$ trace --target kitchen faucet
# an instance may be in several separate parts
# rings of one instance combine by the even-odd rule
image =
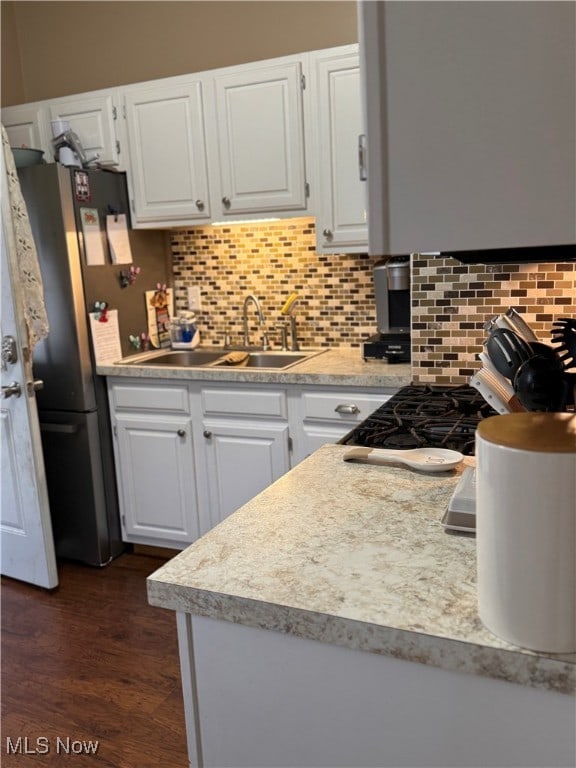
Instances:
[[[265,322],[262,309],[258,299],[254,294],[250,294],[244,299],[243,308],[243,341],[244,347],[248,348],[249,346],[248,318],[247,313],[248,305],[252,302],[257,310],[259,327],[262,329],[262,348],[264,351],[268,350],[270,346],[267,332],[265,326]]]

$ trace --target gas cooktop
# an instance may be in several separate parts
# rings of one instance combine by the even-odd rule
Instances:
[[[477,390],[467,385],[451,386],[410,385],[402,388],[341,440],[341,444],[383,448],[407,449],[419,447],[442,447],[459,451],[465,455],[474,455],[476,427],[481,420],[497,413],[486,402]]]

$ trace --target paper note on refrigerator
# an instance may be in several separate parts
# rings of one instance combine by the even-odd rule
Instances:
[[[106,321],[102,322],[100,318],[102,317],[101,313],[89,313],[91,333],[96,363],[98,365],[105,365],[121,360],[122,356],[118,318],[118,310],[108,310],[105,315]]]
[[[133,262],[128,233],[128,229],[126,215],[122,214],[112,215],[107,216],[106,221],[107,233],[110,249],[111,259],[113,264],[129,264]]]
[[[81,207],[80,212],[84,244],[85,256],[87,265],[92,266],[104,265],[106,262],[106,257],[100,224],[98,210],[94,208],[87,208]]]

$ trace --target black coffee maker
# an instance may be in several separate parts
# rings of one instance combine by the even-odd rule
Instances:
[[[373,270],[376,305],[377,333],[366,340],[363,344],[363,359],[386,359],[390,363],[411,362],[410,322],[411,296],[410,256],[399,256],[380,260],[374,266]]]

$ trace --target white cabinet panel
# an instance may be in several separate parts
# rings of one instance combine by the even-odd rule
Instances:
[[[127,87],[124,92],[134,207],[134,219],[136,223],[163,221],[174,225],[194,221],[207,221],[209,217],[208,184],[204,127],[203,86],[199,79],[186,82],[154,84]]]
[[[75,132],[79,138],[87,158],[97,155],[100,163],[119,165],[119,147],[117,140],[115,123],[118,113],[114,97],[116,92],[99,92],[92,94],[84,94],[63,99],[49,102],[50,121],[57,120],[64,120],[69,122],[71,130]]]
[[[393,390],[384,391],[380,390],[366,391],[359,389],[316,389],[311,387],[300,391],[296,390],[290,396],[290,426],[293,439],[293,448],[292,465],[298,463],[326,443],[336,443],[358,424],[363,421],[381,405],[391,397]]]
[[[366,210],[366,182],[360,179],[359,156],[359,139],[364,132],[363,123],[358,46],[351,46],[344,49],[317,52],[311,54],[314,70],[314,102],[317,148],[319,194],[317,223],[316,227],[318,247],[325,252],[366,252],[368,245],[368,230]]]
[[[272,418],[287,418],[287,412],[286,395],[284,391],[268,390],[255,390],[208,388],[202,389],[202,408],[204,415],[213,415],[258,416]]]
[[[11,147],[27,147],[41,150],[45,152],[44,161],[52,162],[53,158],[50,140],[51,136],[48,123],[48,112],[46,106],[41,103],[2,108],[2,123],[6,130]]]
[[[118,413],[115,418],[116,434],[118,445],[117,456],[124,540],[144,543],[189,544],[199,536],[195,488],[191,421],[189,417],[165,417]]]
[[[204,526],[211,528],[266,488],[289,469],[288,436],[288,423],[269,424],[240,421],[234,422],[206,418],[203,423],[206,466],[206,478],[210,502],[209,521],[202,520]]]
[[[421,2],[361,2],[359,20],[362,60],[364,106],[367,116],[370,252],[376,255],[432,251],[474,250],[570,244],[576,242],[576,4],[561,2],[491,2],[487,3]]]
[[[307,206],[305,165],[302,66],[299,60],[262,67],[247,65],[216,75],[214,81],[216,108],[211,134],[217,137],[218,152],[213,151],[212,156],[220,160],[220,187],[213,205],[214,216],[289,211],[305,211]]]

